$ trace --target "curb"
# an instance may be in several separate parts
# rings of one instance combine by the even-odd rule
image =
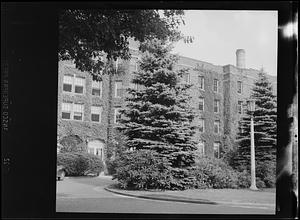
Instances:
[[[104,188],[104,189],[109,192],[122,195],[131,197],[147,199],[156,200],[167,201],[180,202],[191,203],[202,204],[206,204],[217,205],[218,203],[206,200],[194,199],[182,199],[168,198],[167,196],[164,198],[160,198],[152,196],[142,195],[134,195],[127,193],[117,191],[107,187]]]

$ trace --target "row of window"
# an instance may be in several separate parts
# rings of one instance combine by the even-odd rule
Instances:
[[[220,142],[214,142],[213,147],[214,157],[216,158],[220,158],[220,144],[221,146]],[[200,140],[197,146],[199,148],[197,149],[200,154],[201,155],[205,155],[205,141],[201,140]]]
[[[83,121],[84,111],[84,104],[78,103],[67,102],[63,102],[61,108],[62,108],[61,115],[62,119],[66,119],[73,120]],[[96,122],[101,122],[102,107],[100,106],[91,106],[91,121]]]
[[[214,108],[214,113],[219,113],[220,111],[220,100],[214,100],[214,105],[213,110]],[[204,99],[205,98],[201,97],[199,99],[199,109],[200,111],[204,111]]]
[[[214,79],[213,82],[213,91],[217,93],[221,92],[220,91],[220,81],[218,79]],[[198,80],[199,88],[204,91],[204,87],[205,81],[204,76],[198,76]],[[183,75],[183,79],[185,81],[183,82],[190,83],[190,75],[191,74],[187,73]],[[242,83],[241,81],[237,81],[237,93],[242,93]]]
[[[63,102],[62,105],[62,119],[66,119],[73,120],[83,121],[84,111],[84,106],[83,104],[67,102]],[[100,106],[91,106],[91,121],[101,123],[102,107]],[[114,123],[118,123],[121,117],[121,114],[119,113],[120,107],[118,107],[114,109]],[[214,124],[214,133],[219,135],[220,131],[220,121],[215,119]],[[219,153],[220,143],[215,141],[214,146],[214,153],[215,157],[219,158]],[[204,141],[200,141],[198,145],[198,150],[199,150],[201,154],[205,154],[205,143]],[[200,132],[204,132],[205,131],[204,126],[204,119],[200,119],[200,128],[199,126]]]
[[[206,151],[205,150],[206,146],[205,141],[202,140],[201,139],[197,145],[197,151],[199,154],[200,155],[204,156]],[[215,158],[220,158],[220,146],[221,146],[220,142],[214,142],[213,145],[213,154]],[[133,147],[128,150],[132,151],[136,149],[137,148]]]
[[[83,77],[71,75],[64,75],[63,80],[63,91],[66,92],[74,93],[79,94],[83,94],[85,91],[85,78]],[[93,79],[92,84],[92,95],[97,96],[102,96],[102,81],[94,81]]]
[[[61,115],[62,119],[72,120],[83,121],[84,119],[84,104],[78,103],[67,102],[63,102],[61,108]],[[96,122],[101,123],[101,117],[103,109],[102,106],[91,106],[91,112],[90,119],[92,122]],[[114,123],[118,123],[118,122],[120,119],[120,112],[119,114],[120,107],[118,107],[114,109]]]
[[[125,91],[125,89],[122,81],[121,80],[117,80],[115,83],[115,93],[114,97],[117,98],[121,98],[123,94],[123,91]],[[137,91],[141,89],[142,87],[141,85],[134,83],[130,83],[129,88],[137,90]]]
[[[63,102],[62,105],[62,116],[61,114],[62,119],[66,119],[73,120],[83,121],[84,109],[84,104],[78,103],[67,102]],[[91,106],[91,118],[90,118],[92,122],[101,122],[102,108],[101,106]],[[119,112],[120,108],[121,107],[116,107],[114,111],[114,122],[117,124],[120,119],[121,116]],[[205,131],[205,119],[201,118],[199,121],[199,131],[202,133],[206,132]],[[214,123],[214,133],[219,135],[220,131],[220,120],[215,120]]]
[[[63,78],[63,91],[72,93],[83,94],[85,91],[85,77],[78,76],[74,75],[64,75]],[[102,81],[94,81],[93,79],[92,84],[92,95],[97,96],[102,96]],[[115,86],[115,96],[116,98],[120,98],[123,90],[122,81],[116,81]],[[133,56],[132,61],[131,59],[130,65],[133,66],[134,71],[138,71],[138,66],[137,62],[138,58],[139,57]],[[118,59],[115,65],[119,66]]]
[[[85,90],[85,78],[83,77],[72,75],[64,75],[63,82],[63,91],[72,93],[83,94]],[[93,79],[92,84],[92,95],[101,97],[102,93],[102,81],[94,81]],[[122,81],[119,80],[115,82],[115,97],[118,98],[122,97],[123,90],[123,85]],[[215,79],[214,80],[213,87],[213,91],[219,93],[219,80]],[[198,80],[201,90],[204,90],[204,77],[199,75]],[[238,84],[238,93],[242,93],[242,82],[238,80],[237,86]],[[186,82],[189,81],[189,77],[185,78],[184,78]],[[189,76],[189,74],[187,74],[183,77]]]
[[[63,91],[66,92],[74,93],[79,94],[83,94],[85,91],[85,78],[77,76],[65,75],[64,74],[63,85]],[[101,97],[102,95],[102,81],[94,81],[93,79],[92,84],[92,92],[91,92],[93,96],[97,96]],[[122,81],[119,80],[115,82],[115,93],[114,97],[117,98],[121,98],[122,96],[123,90],[124,90]],[[131,87],[137,89],[139,88],[136,84],[132,84]]]
[[[199,129],[200,133],[204,133],[205,131],[205,119],[201,118],[199,121]],[[220,120],[215,120],[214,123],[214,133],[216,134],[220,134]]]
[[[214,102],[213,109],[214,113],[219,113],[220,111],[220,100],[214,100]],[[243,101],[238,101],[237,106],[239,115],[240,114],[244,113],[243,112],[243,105],[244,105]],[[199,99],[199,105],[198,107],[200,111],[204,111],[204,99],[205,98],[201,97]]]

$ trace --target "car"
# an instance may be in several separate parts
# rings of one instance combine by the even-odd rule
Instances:
[[[55,178],[59,181],[62,181],[65,177],[66,174],[65,167],[61,165],[57,165],[57,178]]]
[[[84,175],[86,176],[95,177],[99,176],[100,174],[100,172],[90,171],[92,170],[89,170],[85,171]]]

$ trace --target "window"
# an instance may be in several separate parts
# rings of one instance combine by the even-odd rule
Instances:
[[[204,90],[204,76],[198,76],[198,82],[200,86],[200,89],[203,90]]]
[[[122,95],[122,81],[116,81],[115,86],[115,96],[116,98],[120,98]]]
[[[197,149],[200,155],[205,155],[205,145],[204,141],[200,140],[197,146],[199,148]]]
[[[101,159],[103,156],[103,149],[101,148],[95,148],[96,152],[95,151],[95,155],[100,157]]]
[[[242,101],[238,101],[238,113],[241,114],[242,114],[243,110],[242,105],[243,107],[243,102]]]
[[[73,76],[65,75],[63,77],[63,91],[68,92],[72,92],[73,78]]]
[[[137,71],[138,69],[138,57],[134,56],[133,55],[131,61],[130,59],[130,64],[131,68],[133,71]]]
[[[220,101],[218,100],[214,100],[214,113],[219,113],[219,106],[220,108],[219,104],[220,106]]]
[[[218,142],[214,142],[213,148],[214,152],[214,157],[216,158],[220,158],[220,143]]]
[[[204,119],[200,119],[199,122],[199,130],[202,134],[203,133],[205,128],[204,127]]]
[[[117,123],[115,124],[119,123],[120,118],[121,120],[121,115],[119,111],[120,111],[120,109],[122,108],[119,107],[115,108],[114,115],[114,123]]]
[[[220,132],[220,121],[218,120],[217,119],[214,123],[214,132],[215,134],[219,134]]]
[[[190,73],[184,73],[183,76],[183,81],[186,83],[190,83]]]
[[[82,122],[83,118],[83,109],[84,105],[83,104],[79,104],[68,102],[63,102],[62,105],[62,119],[66,119],[81,120]]]
[[[243,82],[239,81],[237,83],[237,91],[238,93],[242,93],[242,83]]]
[[[72,107],[72,103],[64,102],[63,101],[61,108],[62,106],[62,119],[71,119],[71,115],[72,109],[71,111]]]
[[[239,131],[240,133],[244,133],[245,130],[243,126],[239,126]]]
[[[204,99],[202,96],[199,100],[199,109],[200,111],[204,111]]]
[[[96,96],[100,96],[101,98],[102,94],[102,81],[94,81],[93,79],[92,84],[92,95]]]
[[[75,93],[82,94],[83,94],[85,79],[81,77],[75,77],[74,86],[75,84]]]
[[[88,148],[88,153],[93,154],[94,154],[94,148]]]
[[[91,121],[96,122],[101,122],[101,119],[102,107],[98,106],[91,106]]]
[[[135,83],[130,83],[130,88],[135,90],[138,91],[140,90],[140,86],[142,85]]]
[[[213,91],[215,92],[219,92],[219,81],[216,79],[214,79],[213,86]]]
[[[141,85],[136,83],[132,83],[132,81],[129,85],[129,88],[134,90],[134,92],[136,92],[140,91],[141,87]],[[131,94],[133,97],[137,97],[137,95],[138,94],[135,93]]]
[[[74,76],[68,75],[64,75],[63,82],[63,91],[68,92],[74,92],[79,94],[83,94],[84,90],[85,78],[81,77]],[[74,91],[73,89],[74,86]]]
[[[98,157],[103,160],[103,149],[104,145],[102,141],[98,140],[93,140],[88,142],[87,147],[89,153],[92,154],[96,155]]]
[[[74,104],[73,107],[73,119],[76,120],[81,120],[82,122],[83,118],[83,104]]]

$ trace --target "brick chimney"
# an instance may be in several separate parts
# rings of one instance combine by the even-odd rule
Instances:
[[[246,68],[245,65],[245,50],[243,49],[237,49],[236,52],[236,67],[242,69]]]

